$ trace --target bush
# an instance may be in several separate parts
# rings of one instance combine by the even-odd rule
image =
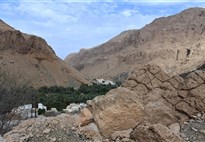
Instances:
[[[45,109],[38,109],[38,115],[46,114],[45,113]]]

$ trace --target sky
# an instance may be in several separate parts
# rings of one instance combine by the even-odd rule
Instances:
[[[44,38],[47,42],[54,50],[57,55],[63,60],[69,53],[78,52],[82,48],[91,48],[103,43],[126,30],[139,29],[153,21],[155,18],[164,17],[178,13],[190,7],[205,7],[205,0],[0,0],[0,19],[15,28],[25,33],[36,35]]]

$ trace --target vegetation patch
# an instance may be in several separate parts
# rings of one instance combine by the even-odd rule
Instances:
[[[37,102],[40,102],[47,106],[47,109],[55,108],[59,111],[66,108],[67,106],[68,105],[72,103],[86,103],[87,100],[90,100],[100,95],[105,95],[108,91],[117,87],[116,85],[112,85],[110,84],[106,85],[102,84],[96,84],[90,85],[82,84],[79,89],[75,89],[72,87],[66,87],[68,88],[55,86],[49,87],[41,87],[38,91],[39,93],[37,98]]]

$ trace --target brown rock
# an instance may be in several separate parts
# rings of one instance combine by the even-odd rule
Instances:
[[[81,118],[82,116],[81,122],[81,126],[85,126],[94,121],[93,118],[94,120],[92,113],[88,110],[90,109],[84,108],[81,110]]]
[[[134,129],[129,129],[127,130],[119,131],[115,131],[111,136],[112,140],[116,140],[118,138],[122,139],[125,138],[130,138],[130,134],[133,130]]]
[[[7,133],[3,136],[7,142],[12,142],[29,141],[33,142],[36,141],[41,142],[39,141],[45,142],[58,141],[75,142],[82,142],[83,140],[77,136],[75,132],[72,129],[71,131],[72,123],[72,118],[67,114],[61,114],[55,117],[47,117],[39,116],[41,117],[31,119],[24,121],[17,126],[13,128],[13,130]]]
[[[205,99],[205,94],[204,96],[205,92],[205,84],[201,85],[199,87],[195,88],[190,91],[193,97],[195,97],[199,99],[203,99],[201,100]]]
[[[183,142],[182,138],[181,138],[170,131],[169,128],[164,125],[160,124],[154,124],[156,125],[144,126],[139,125],[131,134],[131,138],[132,138],[138,142]]]
[[[86,136],[86,138],[87,138],[94,141],[98,142],[99,140],[99,142],[102,141],[102,138],[99,132],[98,127],[93,123],[92,123],[88,124],[88,125],[81,128],[80,129],[81,133],[84,133],[82,134]]]
[[[96,123],[99,128],[100,133],[104,136],[107,137],[109,136],[116,131],[120,131],[125,130],[132,128],[133,128],[143,120],[144,113],[144,109],[137,94],[136,93],[125,88],[119,88],[109,91],[105,96],[101,96],[97,97],[91,101],[88,102],[89,105],[94,116],[94,119]]]
[[[193,115],[197,113],[198,111],[194,108],[190,106],[189,105],[189,104],[185,102],[181,102],[176,105],[176,110],[180,111],[186,114],[191,117]]]
[[[180,117],[178,113],[164,104],[164,103],[157,101],[153,102],[149,102],[147,105],[143,106],[145,107],[145,111],[147,115],[147,121],[152,124],[162,124],[167,126],[176,122],[179,122],[180,121]]]

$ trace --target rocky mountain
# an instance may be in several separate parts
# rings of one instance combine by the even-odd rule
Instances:
[[[141,29],[137,30],[133,30],[125,31],[110,40],[109,41],[98,46],[87,50],[83,49],[78,53],[73,54],[68,56],[65,61],[70,64],[75,68],[92,79],[97,78],[113,79],[120,78],[124,80],[132,70],[134,70],[140,66],[150,63],[159,65],[165,72],[170,73],[174,75],[180,73],[195,69],[199,66],[204,63],[205,59],[204,53],[205,53],[205,8],[191,8],[186,10],[185,10],[178,14],[172,16],[157,18],[152,22]]]
[[[64,86],[77,86],[83,83],[87,83],[82,74],[77,71],[77,70],[70,66],[65,63],[61,59],[57,57],[51,47],[47,44],[45,40],[39,37],[33,35],[29,35],[21,32],[11,27],[1,20],[0,21],[0,63],[1,69],[14,75],[26,83],[31,83],[31,85],[36,87],[43,86],[61,85]]]

